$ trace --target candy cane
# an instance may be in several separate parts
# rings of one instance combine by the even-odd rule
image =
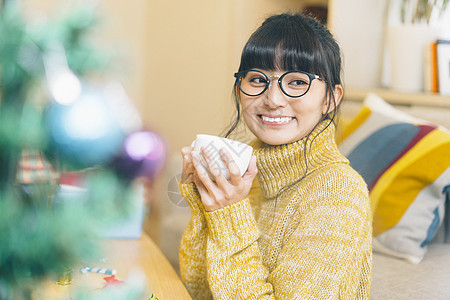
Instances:
[[[117,274],[116,270],[112,269],[102,268],[96,268],[87,266],[80,269],[81,274],[82,273],[85,273],[90,272],[103,274],[110,275],[115,275]]]

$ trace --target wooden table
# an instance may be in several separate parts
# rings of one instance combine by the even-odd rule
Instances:
[[[148,299],[153,292],[159,300],[169,300],[173,299],[178,300],[191,299],[181,280],[164,255],[152,240],[143,232],[142,238],[135,240],[124,240],[107,239],[101,242],[102,247],[104,247],[106,256],[103,261],[94,267],[110,268],[117,271],[116,279],[126,281],[130,272],[138,270],[142,271],[145,275],[148,292]],[[78,286],[91,287],[93,292],[99,291],[106,283],[104,279],[108,275],[93,273],[81,274],[78,269],[73,272],[73,282],[69,285],[58,285],[54,282],[48,282],[42,290],[35,295],[35,299],[72,299],[74,289]]]

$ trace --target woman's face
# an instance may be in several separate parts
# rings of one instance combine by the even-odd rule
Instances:
[[[299,98],[292,98],[286,95],[281,91],[276,78],[272,78],[272,83],[264,93],[258,96],[249,96],[239,91],[244,120],[249,128],[255,136],[267,144],[274,145],[288,144],[299,140],[306,136],[320,120],[323,114],[327,113],[328,105],[326,97],[326,85],[323,81],[316,79],[312,81],[309,91],[304,95]],[[274,75],[280,76],[286,71],[279,71],[261,70],[270,77]]]

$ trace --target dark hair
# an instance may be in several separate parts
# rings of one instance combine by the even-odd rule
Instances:
[[[267,18],[262,24],[251,36],[243,49],[239,71],[243,71],[255,68],[267,70],[300,70],[319,75],[326,82],[326,94],[334,103],[335,109],[323,116],[319,123],[326,119],[330,119],[330,124],[334,121],[338,108],[334,95],[335,86],[341,83],[341,56],[339,46],[327,28],[318,21],[311,17],[299,14],[284,13]],[[225,136],[227,137],[235,130],[239,123],[242,115],[239,98],[239,90],[236,79],[233,92],[235,101],[236,114],[235,118],[227,130]]]

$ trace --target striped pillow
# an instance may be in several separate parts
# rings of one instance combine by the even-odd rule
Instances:
[[[426,246],[434,236],[444,217],[445,205],[445,192],[450,185],[450,132],[446,129],[426,121],[420,120],[396,109],[377,96],[372,94],[367,96],[361,110],[343,131],[339,146],[342,153],[348,157],[353,168],[359,172],[368,184],[373,213],[373,247],[375,251],[406,259],[413,263],[420,263],[426,252]]]

